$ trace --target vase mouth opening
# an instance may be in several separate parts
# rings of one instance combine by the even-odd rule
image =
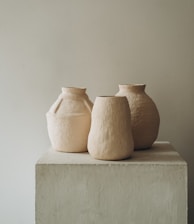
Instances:
[[[119,88],[120,90],[124,90],[139,91],[144,91],[146,86],[146,84],[119,84]]]
[[[138,84],[119,84],[119,87],[144,87],[147,85],[142,83],[143,84],[139,83],[136,83]]]
[[[121,98],[126,96],[120,96],[108,95],[105,95],[101,96],[96,96],[99,98]]]
[[[109,95],[106,95],[102,96],[97,96],[96,98],[97,100],[108,101],[114,101],[121,100],[122,98],[122,101],[125,97],[126,99],[126,96],[119,96]]]
[[[65,93],[74,93],[81,94],[85,94],[86,90],[86,88],[84,87],[62,87],[62,92]]]

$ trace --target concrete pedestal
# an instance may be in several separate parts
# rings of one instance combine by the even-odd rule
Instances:
[[[102,161],[93,159],[86,153],[75,154],[71,153],[63,153],[50,151],[40,158],[36,165],[36,224],[187,224],[187,164],[179,155],[168,142],[156,142],[152,148],[148,150],[134,152],[131,159],[120,161]]]

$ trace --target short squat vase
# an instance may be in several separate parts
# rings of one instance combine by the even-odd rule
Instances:
[[[150,148],[155,140],[157,139],[159,128],[160,120],[159,113],[155,104],[151,98],[145,93],[145,89],[146,85],[144,84],[130,84],[126,85],[119,85],[119,92],[115,95],[120,96],[126,96],[128,100],[131,112],[132,130],[133,137],[134,141],[134,145],[135,149],[141,149]]]
[[[96,97],[94,105],[92,112],[92,118],[91,127],[88,138],[88,150],[91,156],[96,159],[105,160],[121,160],[130,157],[133,151],[134,147],[131,129],[130,111],[127,99],[126,97],[107,96],[101,97]]]
[[[93,104],[89,99],[85,88],[66,87],[68,88],[62,88],[62,92],[56,101],[51,107],[46,115],[47,119],[47,124],[48,132],[52,147],[57,151],[68,152],[82,152],[87,151],[87,141],[91,123],[91,113]]]

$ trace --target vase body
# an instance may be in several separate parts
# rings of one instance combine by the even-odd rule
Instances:
[[[132,134],[133,134],[134,146],[135,149],[141,149],[150,148],[155,140],[157,139],[159,128],[160,120],[159,113],[155,104],[151,98],[145,93],[145,85],[143,84],[130,84],[126,85],[119,85],[119,92],[115,95],[120,96],[126,96],[128,100],[131,112]]]
[[[68,87],[70,88],[62,88],[62,92],[59,96],[55,103],[50,108],[46,115],[47,119],[47,124],[48,132],[52,147],[57,151],[68,152],[82,152],[87,151],[87,141],[91,123],[91,112],[93,104],[89,99],[86,93],[86,89],[82,88]]]
[[[130,111],[127,99],[126,97],[119,97],[112,96],[108,97],[96,97],[94,105],[92,112],[92,119],[91,126],[88,138],[88,150],[91,156],[96,159],[107,160],[121,160],[130,157],[133,151],[134,147],[131,129]]]

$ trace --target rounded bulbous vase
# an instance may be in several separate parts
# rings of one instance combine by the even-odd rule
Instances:
[[[47,126],[49,137],[51,142],[52,148],[58,151],[67,152],[83,152],[87,151],[87,141],[91,123],[91,113],[93,105],[88,96],[85,88],[67,87],[66,88],[62,88],[62,92],[54,104],[50,108],[46,115],[47,121]]]
[[[128,84],[126,85],[119,85],[119,92],[115,95],[118,96],[126,96],[128,100],[131,112],[132,134],[133,134],[134,146],[135,149],[143,149],[150,148],[154,142],[157,138],[159,130],[160,119],[158,110],[155,104],[151,98],[146,94],[145,89],[146,85],[144,84]]]
[[[88,151],[93,158],[103,160],[121,160],[130,157],[133,151],[134,147],[131,129],[130,111],[127,99],[126,97],[108,96],[99,96],[101,97],[96,97],[92,112],[92,119],[91,126],[88,138]]]

